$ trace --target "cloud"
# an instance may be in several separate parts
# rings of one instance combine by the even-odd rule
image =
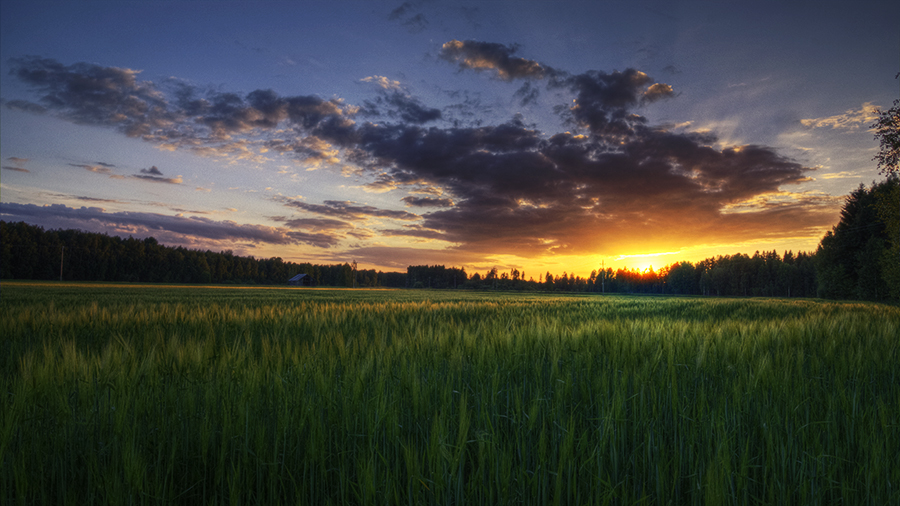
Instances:
[[[112,127],[131,137],[138,137],[167,149],[188,149],[205,156],[225,156],[249,160],[257,155],[251,151],[255,141],[248,138],[235,140],[234,135],[257,136],[275,130],[283,121],[314,135],[320,130],[336,137],[341,131],[349,132],[353,124],[352,117],[359,108],[346,106],[338,99],[325,100],[315,96],[280,96],[271,90],[259,89],[244,95],[213,90],[205,90],[171,78],[161,85],[148,81],[138,81],[139,71],[84,63],[65,65],[51,59],[25,57],[11,59],[12,74],[38,94],[40,105],[5,102],[8,107],[44,112],[50,111],[67,120],[80,124]]]
[[[73,167],[85,169],[85,170],[96,173],[109,175],[113,173],[108,166],[102,165],[76,164],[68,164]]]
[[[106,212],[103,208],[91,207],[73,208],[59,204],[45,206],[0,202],[0,216],[7,220],[23,220],[48,228],[74,228],[89,231],[144,237],[153,236],[166,244],[187,244],[197,247],[204,244],[230,243],[236,241],[245,241],[255,244],[289,245],[302,243],[324,248],[333,247],[340,240],[333,235],[321,233],[304,233],[283,228],[260,225],[241,224],[231,221],[217,221],[202,217],[188,217],[139,212]]]
[[[145,181],[157,183],[172,184],[183,184],[183,179],[180,175],[173,178],[169,178],[156,176],[148,175],[137,174],[130,177],[139,179]]]
[[[74,196],[73,198],[77,200],[90,202],[105,203],[122,203],[122,201],[114,199],[109,199],[99,198],[84,196]]]
[[[27,164],[26,163],[30,160],[26,158],[14,157],[9,157],[6,159],[14,165],[3,165],[1,168],[4,170],[8,170],[16,172],[30,173],[30,171],[20,166]]]
[[[546,85],[552,89],[567,88],[574,94],[573,105],[567,107],[559,106],[555,109],[572,125],[590,129],[594,132],[619,135],[625,134],[646,121],[643,117],[629,112],[634,107],[674,96],[674,89],[668,84],[655,82],[646,73],[633,69],[610,73],[594,70],[574,75],[553,68],[535,61],[512,56],[519,47],[487,42],[453,40],[444,44],[440,55],[443,59],[458,64],[461,69],[470,69],[478,71],[494,71],[499,78],[507,81],[515,79],[538,80],[547,78]],[[536,102],[539,89],[527,81],[515,94],[523,106]]]
[[[363,82],[375,84],[381,88],[385,90],[399,90],[401,86],[400,82],[388,79],[387,77],[374,75],[364,78],[359,81]]]
[[[276,139],[270,140],[265,143],[266,148],[278,152],[290,152],[294,153],[297,159],[301,161],[310,168],[316,168],[320,167],[324,164],[335,164],[340,162],[339,156],[339,150],[333,145],[320,138],[312,135],[306,137],[286,139]]]
[[[157,168],[155,164],[148,169],[141,169],[141,173],[133,175],[132,177],[153,183],[179,184],[183,183],[180,175],[173,178],[163,176],[162,171]]]
[[[170,178],[164,177],[163,173],[155,166],[151,166],[149,169],[140,169],[140,174],[133,175],[131,177],[150,182],[172,184],[181,184],[183,181],[182,176],[177,176],[174,178]]]
[[[563,116],[573,125],[588,129],[595,134],[617,137],[633,133],[635,129],[646,123],[646,119],[630,110],[638,105],[652,102],[673,96],[674,92],[671,86],[660,83],[653,83],[651,76],[632,68],[621,72],[606,73],[601,71],[589,71],[581,74],[569,76],[555,85],[569,88],[575,95],[572,106],[567,109],[559,109]]]
[[[628,245],[645,242],[647,246],[674,250],[698,242],[713,243],[743,240],[749,235],[787,237],[802,233],[816,235],[835,218],[833,205],[799,201],[793,207],[759,208],[739,216],[725,212],[727,206],[809,180],[805,174],[809,169],[763,146],[749,145],[715,149],[717,139],[709,134],[667,132],[635,121],[625,138],[606,123],[588,117],[590,135],[559,133],[548,137],[516,120],[498,125],[475,128],[424,129],[413,125],[360,126],[358,149],[367,153],[383,171],[378,176],[402,181],[426,181],[451,195],[455,206],[423,214],[420,230],[390,233],[443,239],[466,251],[485,254],[502,252],[525,256],[616,251]],[[606,96],[603,89],[595,93],[600,111],[610,103],[628,112],[627,106],[638,102],[645,78],[625,79],[626,73],[612,81],[631,83],[632,94]]]
[[[873,123],[878,117],[878,108],[870,102],[866,102],[858,109],[850,109],[841,114],[824,118],[808,119],[804,119],[800,120],[801,124],[808,128],[827,128],[843,130],[857,130],[862,126],[867,127]]]
[[[860,174],[854,172],[844,171],[833,173],[826,173],[822,174],[817,178],[824,179],[833,179],[852,178],[856,178],[860,177]]]
[[[352,224],[340,220],[323,218],[309,218],[291,219],[284,217],[273,217],[270,219],[286,224],[284,225],[292,229],[308,229],[314,231],[328,231],[355,228]]]
[[[592,70],[575,75],[514,55],[519,47],[486,42],[456,40],[445,43],[440,56],[464,69],[483,71],[503,80],[525,80],[513,97],[534,105],[538,88],[552,90],[547,96],[560,99],[554,110],[562,122],[560,131],[543,132],[519,117],[483,125],[484,107],[465,125],[397,89],[379,85],[378,95],[360,107],[314,96],[281,96],[269,89],[242,94],[206,90],[173,80],[162,87],[137,80],[138,71],[79,64],[64,66],[52,60],[22,59],[15,61],[14,74],[43,94],[41,106],[69,120],[113,127],[161,146],[215,155],[251,156],[257,149],[289,154],[311,165],[342,162],[347,174],[369,179],[362,187],[369,191],[406,190],[402,203],[423,208],[422,214],[335,200],[313,203],[287,198],[277,198],[285,207],[311,215],[284,219],[288,228],[270,232],[284,241],[329,246],[346,236],[372,238],[370,230],[342,226],[381,218],[415,224],[377,231],[378,235],[447,241],[454,252],[475,258],[504,253],[528,257],[569,254],[621,254],[624,249],[646,248],[656,251],[674,251],[697,244],[727,244],[754,238],[816,237],[835,219],[839,203],[784,192],[785,187],[809,181],[810,168],[779,154],[774,148],[754,144],[721,147],[716,135],[652,125],[636,110],[660,100],[675,97],[675,89],[634,68],[611,72]],[[155,219],[161,226],[198,227],[212,224]],[[392,121],[374,123],[360,120],[362,115],[379,115]],[[843,122],[810,119],[812,128]],[[102,165],[72,165],[96,172],[110,169]],[[477,98],[463,112],[475,113]],[[145,172],[132,177],[162,177]],[[428,199],[408,194],[427,192]],[[83,81],[91,93],[78,88]]]
[[[408,196],[401,199],[400,200],[409,206],[420,207],[451,207],[453,203],[452,199],[430,198],[424,198],[418,197]]]
[[[419,225],[408,225],[400,229],[388,229],[380,230],[379,234],[383,236],[396,237],[394,236],[412,237],[429,240],[447,240],[446,235],[439,231],[428,229]]]
[[[291,207],[319,215],[335,217],[351,221],[356,221],[365,220],[371,218],[383,218],[406,221],[419,220],[420,216],[404,211],[399,211],[380,209],[372,206],[364,205],[354,205],[355,203],[347,201],[339,201],[327,200],[322,204],[311,204],[293,199],[283,199],[283,204],[288,207]]]
[[[441,119],[442,115],[441,110],[434,108],[430,108],[422,104],[418,99],[397,91],[383,94],[373,101],[367,101],[365,110],[368,115],[384,115],[391,118],[399,119],[405,123],[421,124]],[[380,112],[383,107],[385,112]]]
[[[82,63],[66,66],[54,60],[35,57],[12,58],[12,74],[41,94],[40,104],[25,104],[26,108],[58,111],[66,118],[76,123],[83,124],[116,126],[130,136],[139,136],[151,129],[168,127],[176,118],[166,106],[164,99],[151,82],[141,82],[136,79],[140,71]]]
[[[555,75],[557,71],[535,61],[513,56],[518,49],[518,45],[508,46],[502,44],[469,40],[461,41],[455,39],[443,44],[439,57],[449,62],[455,63],[462,69],[469,69],[479,71],[492,71],[499,78],[503,80],[524,79],[540,79],[550,75]]]

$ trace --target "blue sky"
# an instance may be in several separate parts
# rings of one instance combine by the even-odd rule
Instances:
[[[900,6],[895,2],[307,2],[163,1],[51,2],[8,0],[0,4],[0,218],[55,228],[77,228],[126,236],[155,236],[164,244],[320,263],[358,261],[361,267],[398,271],[415,264],[451,264],[474,271],[518,269],[536,278],[542,272],[587,274],[600,265],[639,267],[759,250],[812,250],[835,221],[846,193],[879,178],[871,159],[878,147],[869,129],[876,107],[888,108],[900,92],[895,76],[900,68]]]

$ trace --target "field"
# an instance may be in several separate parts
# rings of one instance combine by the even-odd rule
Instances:
[[[0,503],[9,504],[729,504],[900,504],[900,309],[884,305],[807,300],[670,298],[436,291],[344,290],[3,283],[0,301],[0,393]]]

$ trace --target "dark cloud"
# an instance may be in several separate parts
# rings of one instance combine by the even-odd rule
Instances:
[[[168,110],[166,102],[151,82],[141,82],[136,79],[139,72],[133,70],[82,63],[66,66],[54,60],[35,57],[12,58],[12,74],[41,94],[40,103],[45,109],[59,111],[68,119],[80,124],[116,126],[130,136],[139,136],[153,129],[165,127],[177,118]]]
[[[530,81],[546,78],[546,85],[554,89],[566,88],[575,94],[573,105],[558,106],[557,111],[573,125],[589,129],[595,133],[621,135],[629,132],[646,121],[643,117],[630,111],[635,107],[675,96],[671,85],[656,82],[644,72],[633,69],[608,73],[596,70],[574,75],[553,68],[535,61],[512,56],[519,47],[488,42],[451,40],[443,45],[440,57],[457,64],[463,69],[495,72],[498,77],[505,80],[522,79],[528,80],[514,94],[522,106],[535,103],[539,95],[539,88]]]
[[[337,245],[339,238],[333,235],[321,233],[307,233],[260,225],[239,224],[231,221],[217,221],[202,217],[187,217],[138,212],[108,212],[96,207],[71,208],[60,204],[41,206],[30,204],[0,203],[0,216],[7,220],[23,220],[48,228],[74,228],[84,230],[142,237],[153,236],[166,244],[197,244],[197,240],[219,241],[226,243],[237,241],[247,241],[254,244],[264,244],[286,245],[303,243],[325,248]]]
[[[421,219],[419,216],[405,211],[399,211],[380,209],[373,206],[363,205],[356,205],[352,202],[327,200],[322,204],[311,204],[296,200],[286,198],[283,202],[285,206],[300,209],[311,213],[339,218],[351,221],[358,221],[370,218],[384,218],[408,221]]]
[[[514,96],[519,99],[521,106],[525,107],[536,102],[539,96],[539,89],[527,80],[515,93]]]
[[[374,218],[416,222],[416,226],[379,231],[383,235],[445,240],[478,259],[489,253],[511,253],[523,256],[572,253],[615,253],[626,247],[679,248],[699,243],[714,244],[765,238],[814,236],[834,219],[835,205],[785,193],[784,187],[806,181],[807,168],[763,145],[720,147],[714,134],[671,132],[634,112],[640,107],[674,95],[674,89],[633,68],[609,73],[595,70],[573,75],[514,55],[518,46],[472,41],[445,43],[441,56],[465,69],[484,70],[504,80],[525,79],[515,96],[523,104],[535,103],[542,85],[561,98],[556,110],[571,131],[544,133],[517,116],[488,126],[477,122],[486,114],[476,104],[442,113],[401,92],[392,82],[361,108],[312,96],[280,96],[268,89],[243,95],[206,90],[171,82],[168,96],[149,82],[137,82],[136,71],[79,64],[66,67],[52,60],[18,59],[13,73],[42,92],[41,105],[73,121],[113,126],[128,134],[140,130],[145,140],[169,146],[227,152],[258,134],[259,145],[314,163],[344,160],[358,176],[370,178],[369,191],[432,188],[434,198],[404,197],[404,203],[429,209],[421,215],[330,199],[320,204],[280,198],[284,206],[322,217],[282,220],[289,229],[276,229],[279,240],[328,246],[343,238],[328,231],[343,229],[348,237],[367,238],[373,233],[351,224]],[[153,222],[179,233],[190,225],[215,227],[211,224],[158,218]],[[354,121],[360,114],[377,114],[395,121],[374,123]],[[792,205],[772,205],[764,200],[765,195],[784,194]],[[87,170],[109,173],[108,166],[72,164]],[[137,177],[162,177],[142,171]]]
[[[238,146],[230,141],[233,135],[272,130],[283,120],[314,135],[317,128],[336,137],[342,131],[347,134],[354,123],[349,118],[354,113],[336,99],[327,100],[314,96],[280,96],[271,90],[256,90],[244,96],[200,88],[172,80],[159,87],[154,82],[137,80],[139,71],[81,63],[66,66],[52,59],[26,57],[11,60],[13,74],[39,94],[42,110],[53,111],[62,117],[75,123],[113,127],[130,136],[174,148],[183,147],[205,153],[233,155]],[[34,107],[13,101],[5,103],[8,107],[37,111]]]
[[[421,124],[441,119],[442,115],[441,110],[434,108],[430,108],[424,105],[417,99],[398,91],[387,92],[383,91],[379,97],[373,101],[367,101],[365,110],[368,115],[384,115],[391,118],[396,118],[405,123]]]
[[[26,173],[29,173],[30,171],[26,169],[18,167],[12,166],[3,165],[2,168],[3,170],[7,170]]]
[[[518,50],[518,45],[507,46],[502,44],[469,40],[465,41],[453,40],[443,44],[439,57],[447,61],[458,64],[461,69],[470,69],[478,71],[491,71],[499,78],[504,80],[523,79],[539,79],[550,76],[554,76],[559,73],[552,68],[535,61],[513,56]]]
[[[400,200],[409,206],[420,207],[451,207],[453,203],[452,199],[451,199],[420,197],[408,196],[401,199]]]
[[[631,133],[646,122],[645,118],[632,112],[632,108],[640,104],[650,103],[674,95],[671,86],[654,82],[646,73],[633,69],[628,69],[623,72],[606,73],[601,71],[592,71],[570,76],[554,85],[568,87],[575,95],[573,106],[561,110],[565,118],[575,125],[585,128],[598,135],[609,135],[616,139],[620,136]]]
[[[122,203],[122,201],[114,199],[107,199],[99,198],[84,196],[75,196],[71,197],[77,200],[89,202],[106,203]],[[68,197],[65,195],[57,195],[63,197]]]
[[[181,176],[178,176],[174,178],[170,178],[157,176],[140,174],[136,174],[131,177],[145,181],[157,183],[172,184],[182,184],[183,180]]]
[[[14,157],[8,157],[7,160],[17,165],[22,165],[28,162],[30,160],[26,158]]]
[[[172,178],[165,177],[161,171],[155,166],[151,166],[149,169],[140,169],[140,174],[133,175],[131,177],[150,182],[172,184],[181,184],[184,180],[179,176]]]
[[[644,122],[624,123],[629,135],[622,137],[614,122],[628,116],[611,114],[606,118],[584,120],[592,127],[588,136],[565,132],[548,137],[518,121],[478,128],[423,128],[412,125],[360,126],[358,147],[384,168],[379,178],[391,177],[399,183],[422,180],[444,189],[453,199],[454,207],[425,214],[420,229],[382,232],[386,234],[449,240],[468,252],[504,252],[530,256],[552,253],[580,253],[610,251],[645,240],[650,247],[666,244],[676,248],[701,242],[740,241],[749,236],[792,237],[800,231],[816,235],[818,228],[834,220],[832,207],[806,202],[792,208],[760,209],[746,213],[729,213],[728,207],[764,194],[780,192],[782,186],[804,182],[809,169],[778,154],[771,148],[752,145],[719,149],[713,147],[718,140],[710,134],[674,133],[646,126]],[[632,72],[620,76],[594,75],[596,87],[584,86],[595,110],[629,111],[628,107],[639,103],[648,80]],[[626,94],[607,89],[623,82]],[[417,202],[408,196],[404,202]]]

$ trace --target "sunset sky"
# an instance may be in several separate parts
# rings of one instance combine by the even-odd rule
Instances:
[[[479,272],[517,268],[536,280],[542,272],[587,274],[601,266],[642,268],[756,250],[810,251],[837,220],[846,193],[880,178],[871,159],[879,147],[869,128],[877,108],[887,108],[900,94],[900,1],[810,2],[700,1],[482,2],[416,1],[371,2],[157,1],[54,2],[5,0],[0,4],[0,218],[54,228],[73,228],[122,236],[155,237],[164,244],[323,264],[358,261],[359,268],[404,271],[408,265],[442,264]]]

